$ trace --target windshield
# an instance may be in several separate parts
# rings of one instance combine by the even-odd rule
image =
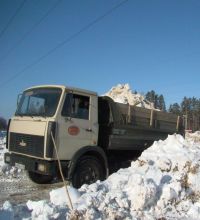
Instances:
[[[54,115],[56,111],[57,107],[61,94],[62,90],[58,88],[38,88],[34,89],[28,90],[23,93],[18,106],[17,110],[15,114],[17,116],[37,116],[50,117]]]

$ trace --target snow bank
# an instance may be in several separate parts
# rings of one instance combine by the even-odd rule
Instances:
[[[0,176],[5,175],[10,178],[10,179],[14,177],[14,178],[18,178],[19,176],[22,172],[22,170],[15,167],[12,167],[7,164],[4,163],[4,155],[7,151],[6,146],[6,137],[2,137],[4,138],[0,138]]]
[[[116,86],[111,88],[111,90],[106,93],[105,96],[109,96],[110,97],[116,102],[126,104],[134,105],[140,107],[142,107],[150,109],[154,108],[153,105],[154,107],[153,103],[149,102],[150,101],[145,100],[144,95],[143,97],[140,93],[134,94],[129,85],[130,84],[119,84]]]
[[[199,167],[200,153],[200,145],[185,141],[183,137],[179,135],[171,135],[164,141],[155,142],[151,147],[142,153],[141,157],[128,168],[120,170],[112,175],[105,182],[98,182],[89,186],[85,185],[78,190],[83,194],[77,202],[77,210],[76,215],[79,215],[81,219],[87,218],[92,219],[100,218],[105,219],[116,219],[114,218],[126,219],[181,219],[185,218],[190,219],[200,219],[200,213],[199,203],[200,189],[199,185],[200,177],[200,171]]]
[[[65,188],[64,187],[59,189],[53,190],[50,192],[50,198],[51,202],[55,205],[64,206],[68,205],[69,207],[69,203],[70,203],[68,199],[68,196],[67,196]],[[68,190],[72,204],[74,204],[80,196],[80,194],[75,188],[71,187],[68,186]]]
[[[139,219],[143,220],[154,219],[200,219],[200,189],[199,185],[200,179],[200,144],[196,139],[195,143],[191,137],[186,140],[181,135],[170,135],[166,140],[155,142],[151,147],[144,151],[137,161],[133,162],[129,168],[125,169],[121,169],[117,172],[113,174],[106,180],[102,182],[98,181],[90,185],[84,185],[78,190],[70,188],[74,209],[72,213],[69,209],[64,188],[50,191],[50,201],[40,201],[36,202],[32,201],[28,202],[26,208],[13,207],[7,201],[1,209],[0,216],[6,217],[3,219],[14,219],[26,217],[28,219],[70,219],[74,218],[83,219]]]
[[[187,132],[186,133],[186,139],[193,143],[200,143],[200,131],[197,131],[193,133]]]
[[[6,142],[6,138],[4,137],[5,138],[0,138],[0,166],[1,168],[4,164],[3,157],[5,152],[7,151],[5,146]]]

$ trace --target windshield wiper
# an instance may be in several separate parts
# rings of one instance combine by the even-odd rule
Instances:
[[[15,113],[15,116],[18,116],[23,117],[24,115],[25,114]]]
[[[45,114],[31,114],[25,113],[23,114],[19,113],[15,113],[15,116],[19,116],[22,117],[26,116],[34,118],[32,117],[41,117],[45,118],[49,117]]]
[[[38,117],[42,117],[46,118],[47,117],[46,114],[41,114],[39,115],[38,116]]]

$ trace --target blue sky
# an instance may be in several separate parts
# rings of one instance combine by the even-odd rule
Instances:
[[[199,82],[200,78],[200,0],[170,0],[166,1],[158,0],[130,0],[88,29],[84,31],[41,61],[22,72],[25,68],[34,63],[37,59],[80,30],[121,2],[117,0],[59,0],[27,0],[8,26],[9,21],[24,0],[0,0],[0,34],[6,26],[6,30],[0,36],[0,92],[1,96],[0,109],[0,115],[8,119],[15,112],[17,95],[28,87],[41,84],[61,84],[93,90],[101,94],[105,93],[113,86],[120,83],[129,83],[132,89],[144,94],[153,88],[158,94],[163,94],[167,105],[176,102],[180,103],[184,96],[200,98]],[[33,28],[55,3],[57,5],[40,24]]]

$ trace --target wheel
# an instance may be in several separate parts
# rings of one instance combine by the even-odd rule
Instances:
[[[37,173],[30,171],[28,171],[28,175],[32,182],[33,181],[34,183],[41,184],[45,184],[49,183],[53,180],[53,176],[49,175],[45,175]]]
[[[79,188],[84,184],[91,184],[97,181],[97,180],[101,180],[105,179],[105,173],[101,163],[100,160],[95,157],[91,156],[85,156],[81,157],[77,164],[74,172],[72,176],[72,183],[73,187],[78,188]]]

